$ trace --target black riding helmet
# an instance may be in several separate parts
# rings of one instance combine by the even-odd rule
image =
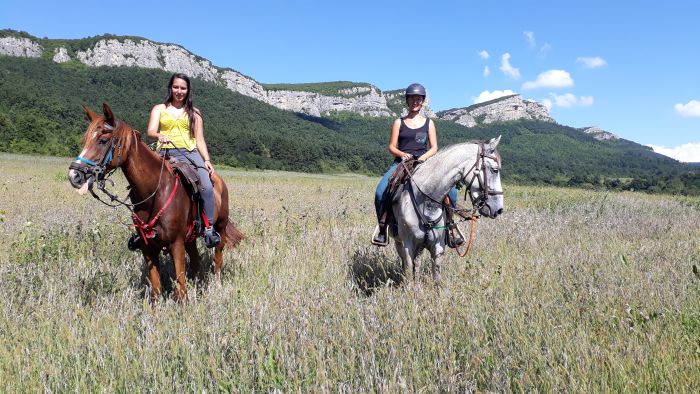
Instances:
[[[417,95],[425,97],[426,95],[426,91],[424,87],[424,86],[418,83],[413,83],[406,88],[405,93],[406,98],[410,95]]]

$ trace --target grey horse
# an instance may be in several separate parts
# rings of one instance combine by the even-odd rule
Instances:
[[[501,158],[496,149],[501,136],[488,141],[462,143],[447,147],[419,165],[392,203],[393,214],[397,224],[398,234],[392,234],[397,252],[401,258],[404,276],[408,280],[417,279],[421,269],[420,262],[417,258],[424,248],[430,252],[432,260],[432,273],[435,283],[440,283],[440,258],[445,250],[445,209],[451,209],[442,203],[445,196],[455,184],[461,184],[468,188],[468,192],[473,206],[473,212],[478,212],[484,216],[495,218],[503,212],[504,202],[500,177]]]

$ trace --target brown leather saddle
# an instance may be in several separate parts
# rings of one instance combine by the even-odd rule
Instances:
[[[190,197],[194,201],[199,201],[202,190],[202,185],[198,173],[193,166],[189,163],[171,158],[170,163],[175,172],[180,175],[181,182]]]

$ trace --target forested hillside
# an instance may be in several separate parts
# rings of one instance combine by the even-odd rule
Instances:
[[[82,102],[99,110],[103,101],[109,103],[117,115],[144,133],[151,107],[164,99],[169,74],[163,71],[123,67],[113,68],[92,68],[73,63],[57,64],[45,59],[33,59],[0,57],[0,143],[0,150],[13,152],[61,155],[69,156],[78,153],[82,134],[87,124],[81,108]],[[304,119],[291,112],[283,111],[253,99],[200,80],[194,80],[194,102],[202,110],[208,146],[216,161],[234,166],[314,172],[346,172],[376,173],[387,161],[382,146],[358,143],[335,131]]]
[[[194,79],[195,104],[202,110],[208,144],[215,161],[239,167],[315,172],[352,172],[375,174],[383,172],[391,160],[385,149],[392,119],[367,117],[345,113],[335,113],[328,117],[319,118],[281,110],[211,83]],[[109,103],[119,117],[144,132],[151,106],[163,100],[169,74],[159,70],[119,67],[88,67],[75,61],[59,64],[45,58],[31,59],[0,56],[0,151],[68,156],[78,153],[82,134],[87,124],[80,105],[84,103],[98,110],[103,101]],[[504,179],[525,184],[546,184],[700,194],[700,178],[698,167],[679,163],[638,144],[624,140],[600,141],[573,128],[547,122],[523,121],[490,124],[467,128],[452,122],[436,120],[440,146],[472,139],[484,139],[503,135],[500,148],[504,161]]]

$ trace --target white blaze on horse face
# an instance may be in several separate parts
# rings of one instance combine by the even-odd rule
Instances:
[[[85,150],[84,148],[78,156],[79,157],[84,157],[84,156],[87,152],[86,148]],[[76,159],[75,162],[78,163],[81,161],[78,159]]]

